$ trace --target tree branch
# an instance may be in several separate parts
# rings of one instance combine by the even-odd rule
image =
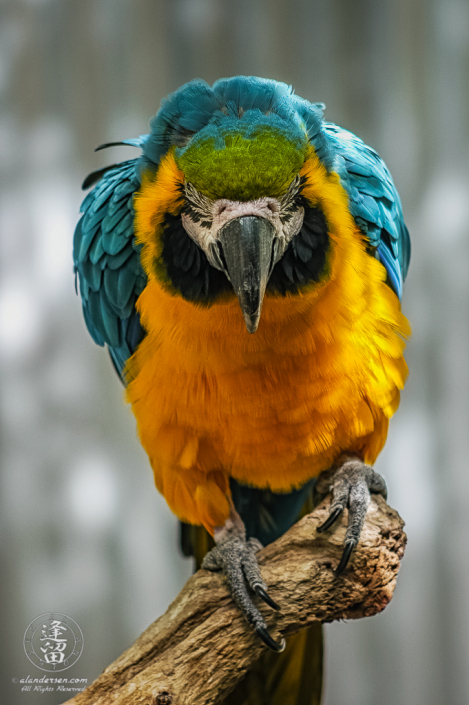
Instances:
[[[113,663],[84,691],[68,701],[69,705],[186,705],[196,703],[215,705],[222,701],[262,653],[265,648],[241,615],[229,596],[222,576],[200,570],[190,579],[164,615],[158,619]],[[330,502],[328,498],[274,543],[263,549],[258,555],[263,577],[274,600],[281,605],[282,612],[274,612],[260,601],[260,608],[274,637],[292,635],[316,621],[327,622],[340,619],[355,619],[375,614],[383,610],[391,599],[406,541],[402,521],[396,511],[390,508],[381,496],[373,496],[359,544],[352,557],[351,565],[342,577],[336,578],[333,572],[342,554],[347,512],[326,534],[316,534],[316,529],[326,518]]]

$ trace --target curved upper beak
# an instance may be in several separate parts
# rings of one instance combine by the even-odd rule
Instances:
[[[228,276],[238,297],[248,332],[253,334],[257,330],[261,313],[263,299],[273,263],[273,247],[275,232],[274,226],[267,220],[258,216],[244,216],[231,220],[220,229],[218,239],[222,249],[225,269]]]

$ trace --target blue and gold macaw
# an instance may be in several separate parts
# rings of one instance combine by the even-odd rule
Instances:
[[[329,470],[333,495],[329,518],[320,529],[327,530],[347,506],[349,521],[337,574],[343,572],[360,535],[371,492],[387,493],[384,481],[371,467],[385,442],[389,420],[397,408],[407,372],[402,350],[409,328],[399,305],[410,256],[410,243],[398,195],[388,169],[376,153],[350,132],[323,120],[323,105],[303,101],[285,84],[252,76],[218,80],[212,87],[200,80],[191,81],[165,99],[150,125],[150,134],[123,143],[142,149],[140,157],[93,173],[83,187],[99,182],[84,200],[74,242],[74,259],[88,329],[96,344],[107,346],[137,420],[138,434],[152,464],[156,485],[183,524],[183,546],[210,570],[223,570],[233,598],[265,644],[276,652],[285,645],[273,639],[256,604],[257,596],[275,609],[254,557],[260,546],[276,539],[294,523],[310,499],[316,477]],[[301,671],[307,679],[307,637],[299,636],[304,654],[288,677],[299,684]],[[278,682],[269,702],[311,702],[303,698],[286,701]]]

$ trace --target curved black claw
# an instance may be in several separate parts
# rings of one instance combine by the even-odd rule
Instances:
[[[335,571],[335,575],[337,576],[344,572],[344,571],[347,566],[350,559],[351,554],[356,544],[353,542],[348,542],[345,546],[341,559]]]
[[[280,607],[268,594],[262,587],[261,585],[255,585],[254,590],[261,599],[268,605],[275,610],[279,611]]]
[[[257,627],[256,632],[259,637],[264,643],[268,647],[274,651],[280,653],[285,649],[286,642],[283,637],[280,643],[276,642],[270,635],[266,629],[262,627]]]
[[[231,595],[246,619],[254,628],[259,637],[267,647],[277,652],[283,651],[285,644],[283,639],[281,643],[276,642],[269,634],[265,620],[249,594],[248,588],[254,592],[273,609],[280,609],[276,602],[267,594],[267,587],[262,578],[255,554],[261,548],[261,544],[255,539],[246,540],[244,530],[239,527],[232,527],[228,530],[224,530],[215,547],[207,554],[202,563],[202,568],[209,570],[223,570]]]
[[[329,515],[325,522],[316,529],[319,534],[331,528],[347,506],[349,512],[347,529],[344,541],[344,550],[340,561],[335,572],[336,575],[341,575],[347,566],[354,548],[358,543],[368,507],[370,502],[370,493],[380,493],[387,499],[387,489],[384,479],[369,466],[357,459],[351,459],[345,461],[335,473],[332,485],[332,500]]]
[[[331,511],[327,519],[321,526],[317,527],[317,532],[322,533],[329,529],[335,522],[343,512],[344,507],[340,506],[333,511]]]

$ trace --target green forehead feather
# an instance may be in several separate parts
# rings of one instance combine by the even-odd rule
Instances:
[[[279,197],[286,191],[289,185],[302,166],[306,155],[307,144],[306,139],[289,139],[285,134],[267,125],[263,125],[246,135],[236,129],[217,137],[209,132],[205,138],[195,140],[177,155],[177,163],[184,173],[186,180],[191,182],[200,191],[210,198],[215,199],[226,198],[232,200],[247,201],[266,196]]]

